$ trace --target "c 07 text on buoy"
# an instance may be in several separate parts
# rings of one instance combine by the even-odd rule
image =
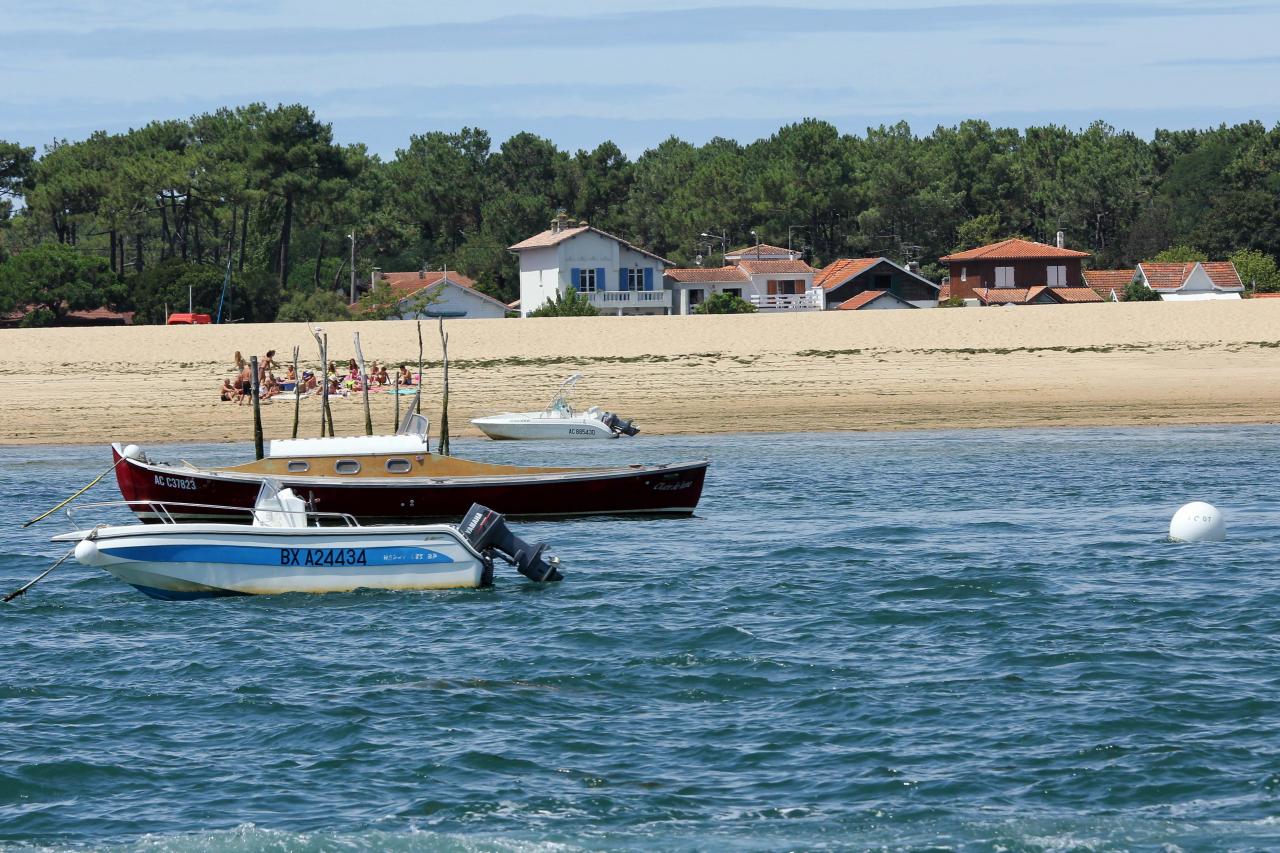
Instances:
[[[1216,542],[1226,540],[1225,527],[1221,512],[1213,505],[1199,500],[1184,505],[1173,515],[1169,527],[1169,538],[1174,541],[1183,542]]]

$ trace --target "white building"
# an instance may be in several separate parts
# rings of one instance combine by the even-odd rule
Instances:
[[[475,281],[454,271],[374,272],[372,284],[384,283],[389,285],[397,310],[397,317],[401,319],[452,318],[501,318],[508,315],[509,310],[504,303],[475,289]],[[359,310],[358,303],[351,306],[353,312]]]
[[[725,255],[727,266],[716,268],[680,268],[667,270],[667,286],[672,290],[675,314],[690,314],[704,300],[717,293],[727,293],[741,297],[763,311],[822,310],[825,304],[822,293],[814,286],[815,270],[788,250],[764,244],[730,252]]]
[[[671,314],[672,293],[664,287],[663,272],[672,262],[610,234],[584,224],[574,225],[562,214],[553,220],[549,229],[510,247],[520,258],[520,313],[526,316],[572,286],[604,314]]]
[[[1244,287],[1234,264],[1229,261],[1216,262],[1164,263],[1139,263],[1134,278],[1160,294],[1161,301],[1195,301],[1228,299],[1241,300]]]

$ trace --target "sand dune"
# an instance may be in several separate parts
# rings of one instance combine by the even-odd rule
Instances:
[[[1115,304],[1037,307],[693,317],[653,317],[446,321],[451,355],[450,421],[455,434],[475,434],[467,419],[483,414],[542,407],[565,374],[584,371],[578,398],[634,417],[647,433],[1074,425],[1274,422],[1280,409],[1280,300],[1236,302]],[[245,440],[251,437],[251,409],[218,402],[217,387],[232,371],[232,354],[275,351],[284,361],[298,344],[304,369],[318,366],[317,348],[303,325],[279,324],[194,327],[141,327],[0,331],[0,348],[10,369],[0,444]],[[328,323],[331,359],[343,364],[353,353],[350,333],[359,328],[367,358],[417,363],[417,330],[411,321]],[[425,407],[434,420],[439,416],[439,341],[435,323],[423,323],[427,369]],[[293,405],[276,403],[263,407],[267,437],[285,437],[292,431]],[[333,403],[340,432],[363,433],[363,408],[355,397]],[[391,395],[373,394],[374,427],[390,430],[396,405]],[[319,401],[308,398],[301,403],[301,435],[317,434]]]

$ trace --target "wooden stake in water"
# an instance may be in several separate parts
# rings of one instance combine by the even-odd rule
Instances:
[[[250,357],[250,364],[252,372],[252,401],[254,420],[254,430],[255,458],[260,460],[264,457],[263,438],[260,404],[260,382],[258,357],[255,355]]]
[[[326,435],[326,420],[328,423],[328,435],[333,436],[332,415],[328,400],[329,378],[328,371],[327,334],[321,329],[312,329],[308,326],[317,343],[321,362],[319,375],[321,384],[321,392],[322,396],[320,434],[321,438]]]
[[[415,405],[416,411],[420,413],[423,411],[422,406],[423,360],[423,342],[421,326],[421,321],[419,318],[416,322],[419,348],[418,359],[418,376],[417,380],[418,384],[417,391],[415,398]]]
[[[360,342],[360,334],[357,330],[353,335],[355,349],[360,373],[365,417],[366,435],[371,436],[373,431],[369,400],[369,378]]]
[[[394,382],[395,402],[395,419],[392,432],[394,433],[398,429],[400,421],[400,396],[399,394],[400,386],[399,382],[400,372],[397,370]]]
[[[295,345],[293,348],[293,358],[292,362],[294,381],[295,408],[293,421],[292,438],[296,439],[298,435],[300,412],[300,401],[303,390],[303,384],[301,376],[299,372],[299,346]]]
[[[443,317],[439,317],[439,331],[441,340],[443,359],[443,379],[441,429],[440,439],[438,445],[438,452],[442,455],[450,455],[449,444],[448,403],[449,392],[448,379],[448,353],[447,349],[448,337],[443,328]]]

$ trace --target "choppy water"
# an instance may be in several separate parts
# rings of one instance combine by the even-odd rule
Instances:
[[[712,457],[713,467],[697,518],[662,521],[588,520],[521,524],[522,534],[551,541],[565,562],[566,582],[540,588],[501,568],[494,590],[303,595],[175,603],[153,601],[97,571],[71,564],[0,612],[0,848],[173,850],[986,849],[996,850],[1263,849],[1280,847],[1280,502],[1276,498],[1280,428],[659,437],[571,447],[580,462]],[[16,524],[68,494],[110,463],[103,448],[0,448],[0,587],[7,591],[37,573],[59,549]],[[1229,542],[1212,546],[1175,545],[1163,539],[1172,510],[1191,498],[1211,500],[1227,511]],[[458,442],[463,456],[562,462],[565,446]],[[169,454],[210,461],[243,455],[244,448],[178,447]]]

